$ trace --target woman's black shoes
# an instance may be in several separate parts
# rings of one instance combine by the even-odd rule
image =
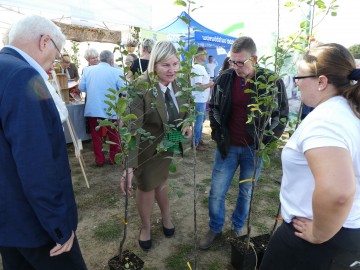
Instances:
[[[175,232],[175,227],[170,229],[169,229],[163,226],[163,232],[165,236],[169,238],[173,236]]]
[[[149,251],[151,249],[152,245],[152,239],[144,241],[143,241],[139,239],[138,242],[140,247],[145,251]],[[163,226],[163,231],[164,235],[168,238],[173,237],[175,232],[175,227],[170,229],[169,229]],[[141,234],[141,231],[140,232]]]
[[[140,246],[144,251],[149,251],[151,249],[152,245],[152,240],[151,238],[148,240],[143,241],[139,239],[138,241]],[[140,236],[141,234],[141,229],[140,231]]]
[[[138,240],[138,241],[141,248],[145,251],[149,251],[151,249],[152,245],[152,239],[144,241]]]

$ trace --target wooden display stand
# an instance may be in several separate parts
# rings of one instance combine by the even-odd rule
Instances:
[[[56,75],[60,86],[61,92],[62,97],[64,102],[67,104],[70,102],[69,97],[69,91],[67,75],[65,74],[57,73]]]

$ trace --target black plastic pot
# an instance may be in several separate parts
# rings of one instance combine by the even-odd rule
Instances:
[[[270,234],[262,234],[264,235],[260,235],[253,237],[251,241],[254,243],[254,247],[257,254],[257,269],[260,266],[264,255],[268,244],[270,240]]]
[[[260,235],[250,239],[250,245],[248,249],[246,246],[246,235],[234,238],[230,240],[231,248],[231,263],[233,267],[237,270],[253,270],[258,269],[260,265],[270,239],[270,234],[263,234],[265,235]]]
[[[131,252],[127,250],[123,251],[123,260],[121,261],[119,260],[119,256],[116,256],[110,259],[108,263],[110,270],[140,270],[142,269],[144,265],[144,261],[141,260],[138,256]]]
[[[246,236],[239,236],[241,237],[237,237],[230,240],[231,248],[231,263],[233,267],[237,270],[254,270],[256,266],[257,262],[257,256],[253,247],[253,243],[247,250],[246,243]]]

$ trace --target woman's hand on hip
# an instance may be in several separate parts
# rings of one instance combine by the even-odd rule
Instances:
[[[309,219],[301,217],[297,217],[292,220],[292,221],[294,228],[298,231],[294,234],[298,237],[313,244],[320,244],[325,241],[321,241],[314,236],[313,233],[313,221]]]

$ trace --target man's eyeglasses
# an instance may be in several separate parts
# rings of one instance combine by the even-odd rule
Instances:
[[[229,58],[228,62],[230,65],[234,65],[238,67],[243,67],[249,60],[250,62],[250,58],[244,61],[245,62],[239,61],[234,61],[230,59]]]
[[[296,83],[299,81],[297,80],[308,78],[314,78],[319,76],[313,75],[308,75],[306,76],[297,76],[293,77],[293,81]]]
[[[61,52],[54,41],[53,40],[51,37],[50,40],[54,46],[55,48],[58,52],[60,56],[60,59],[63,59],[63,56]]]
[[[55,48],[58,52],[60,56],[60,60],[63,59],[63,56],[61,52],[52,38],[50,38],[50,40]],[[43,36],[42,34],[41,37]]]

